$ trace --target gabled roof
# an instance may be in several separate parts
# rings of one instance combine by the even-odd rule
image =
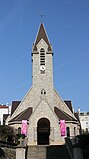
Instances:
[[[73,109],[72,104],[70,100],[66,101],[64,101],[68,107],[71,111],[73,114]]]
[[[22,101],[12,101],[12,102],[11,115],[12,115],[20,103]]]
[[[74,112],[74,114],[77,120],[80,122],[79,116],[78,112]]]
[[[63,111],[59,109],[56,107],[54,107],[54,111],[58,117],[59,119],[59,120],[72,121],[77,121],[75,119]]]
[[[8,122],[20,121],[24,120],[28,120],[32,113],[32,107],[30,107],[26,109],[19,114],[11,120]]]
[[[33,51],[37,51],[37,47],[36,46],[42,38],[43,38],[48,45],[48,51],[52,51],[52,49],[49,41],[44,27],[43,23],[41,23],[40,26],[36,39],[36,40],[33,47]]]

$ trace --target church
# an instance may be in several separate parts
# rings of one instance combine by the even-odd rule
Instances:
[[[78,135],[80,132],[80,125],[78,119],[73,111],[72,105],[71,101],[64,101],[60,96],[54,87],[53,82],[53,50],[48,37],[43,23],[41,23],[39,27],[37,35],[34,43],[32,49],[32,86],[22,100],[23,101],[13,101],[12,103],[12,107],[11,114],[8,121],[8,125],[12,126],[16,129],[21,128],[23,120],[27,121],[27,131],[28,145],[60,145],[64,144],[65,140],[64,139],[66,136],[69,137]]]

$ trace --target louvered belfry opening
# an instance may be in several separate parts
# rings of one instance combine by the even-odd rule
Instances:
[[[40,54],[40,65],[45,65],[45,50],[42,48],[41,47]]]
[[[43,118],[39,119],[39,120],[37,124],[37,144],[40,145],[49,145],[49,141],[50,129],[50,121],[46,118]]]

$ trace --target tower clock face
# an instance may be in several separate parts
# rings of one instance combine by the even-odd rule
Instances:
[[[43,65],[41,65],[40,68],[41,71],[44,71],[45,70],[45,66]]]

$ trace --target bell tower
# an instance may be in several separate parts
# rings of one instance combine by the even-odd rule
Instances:
[[[43,23],[41,23],[38,32],[35,42],[33,45],[32,52],[33,69],[33,87],[35,87],[39,90],[40,88],[40,90],[44,90],[45,93],[50,91],[52,91],[53,87],[53,64],[52,59],[53,53],[52,48],[50,44],[49,40],[47,36],[47,34],[44,27]]]
[[[32,49],[32,62],[33,60],[32,67],[32,71],[33,75],[32,82],[32,86],[27,93],[21,102],[17,106],[18,102],[17,101],[15,105],[12,105],[12,113],[10,117],[9,118],[9,125],[14,126],[15,129],[22,127],[22,120],[27,120],[28,126],[26,130],[27,132],[28,142],[28,146],[33,145],[56,145],[65,144],[64,136],[66,136],[66,128],[65,130],[65,134],[63,128],[63,133],[62,135],[60,124],[60,120],[63,120],[66,126],[70,131],[70,136],[75,136],[75,131],[76,129],[76,135],[78,135],[78,132],[80,128],[80,124],[76,117],[75,117],[73,112],[72,110],[72,106],[69,101],[68,103],[70,103],[67,105],[57,92],[53,85],[53,51],[51,46],[45,29],[43,23],[41,23]],[[8,117],[7,120],[8,122]],[[64,129],[64,124],[63,127]]]

